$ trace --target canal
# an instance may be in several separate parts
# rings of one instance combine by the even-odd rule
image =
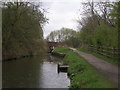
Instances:
[[[14,60],[5,62],[3,62],[2,67],[2,84],[3,88],[68,88],[68,87],[70,84],[70,80],[67,76],[67,73],[63,72],[58,73],[57,69],[57,65],[61,60],[60,58],[54,57],[50,55],[47,55],[43,56],[38,56],[23,58],[18,60]]]

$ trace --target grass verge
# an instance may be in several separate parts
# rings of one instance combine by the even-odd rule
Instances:
[[[75,53],[71,50],[69,48],[61,47],[56,47],[55,50],[56,52],[65,53],[66,55],[63,61],[65,65],[66,64],[67,64],[71,67],[68,70],[69,76],[71,80],[71,83],[70,88],[74,89],[85,88],[117,88],[117,85],[116,85],[111,81],[106,78],[93,67],[91,66],[93,65],[88,64],[88,62],[83,58],[76,53]]]
[[[119,67],[120,67],[120,62],[117,61],[119,60],[115,60],[102,55],[94,52],[92,52],[82,48],[77,48],[78,50],[86,53],[91,54],[101,59],[106,61]]]

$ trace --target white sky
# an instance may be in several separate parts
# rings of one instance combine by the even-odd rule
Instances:
[[[46,17],[49,18],[49,22],[48,20],[49,23],[44,26],[44,37],[46,38],[47,35],[51,33],[50,32],[55,30],[59,30],[63,27],[69,28],[72,29],[77,30],[77,24],[76,20],[77,20],[79,16],[80,19],[80,16],[79,15],[82,10],[81,3],[81,2],[85,2],[89,0],[39,0],[42,1],[43,1],[43,8],[45,8],[46,9],[48,13],[46,13]],[[117,1],[115,0],[100,0],[103,1]],[[93,0],[93,1],[97,2],[95,1],[99,1],[97,0]],[[91,2],[92,0],[90,0]]]
[[[44,8],[48,8],[47,11],[49,13],[46,13],[46,17],[49,18],[49,22],[48,20],[49,23],[44,26],[44,37],[46,37],[50,32],[55,30],[59,30],[63,27],[74,29],[76,30],[77,29],[76,26],[77,28],[77,23],[76,21],[78,18],[80,6],[81,5],[80,2],[46,2],[44,6],[46,7]]]

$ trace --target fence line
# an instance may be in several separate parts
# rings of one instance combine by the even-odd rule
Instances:
[[[111,58],[116,59],[116,60],[120,59],[120,48],[116,48],[110,47],[101,46],[97,47],[99,46],[90,45],[88,49],[93,52],[95,52],[108,57]]]

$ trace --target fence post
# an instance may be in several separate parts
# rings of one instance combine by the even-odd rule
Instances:
[[[98,47],[93,45],[89,45],[89,48],[88,49],[93,52],[98,53],[104,56],[114,59],[118,60],[119,58],[120,60],[120,48],[111,47],[99,46]]]

